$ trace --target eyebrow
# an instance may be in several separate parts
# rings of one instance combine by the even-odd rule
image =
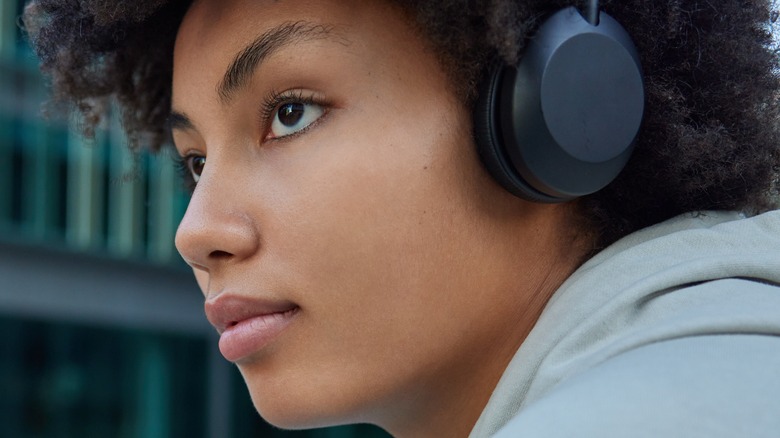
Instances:
[[[169,130],[190,130],[194,129],[194,125],[186,114],[173,110],[172,109],[167,118],[166,123]]]
[[[269,30],[260,35],[236,55],[226,71],[222,80],[216,89],[223,103],[228,103],[236,91],[243,87],[248,82],[256,68],[273,53],[290,44],[319,39],[329,38],[332,33],[333,27],[304,21],[284,23]]]

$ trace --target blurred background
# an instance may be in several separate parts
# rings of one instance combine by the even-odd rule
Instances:
[[[68,121],[53,115],[47,119],[41,117],[41,103],[47,99],[47,90],[18,22],[25,0],[0,0],[0,437],[116,437],[127,438],[186,437],[379,437],[387,435],[369,426],[351,426],[303,432],[283,432],[266,425],[254,411],[239,372],[219,355],[217,338],[203,316],[202,297],[190,273],[172,246],[176,227],[188,201],[168,153],[135,156],[127,151],[125,137],[115,121],[87,142],[79,136]]]

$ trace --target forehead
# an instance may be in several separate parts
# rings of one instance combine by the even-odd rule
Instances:
[[[248,42],[265,28],[280,22],[302,22],[325,23],[346,25],[356,20],[356,8],[349,7],[351,1],[295,0],[196,0],[189,9],[180,27],[178,43],[191,43],[200,46],[209,46],[215,42],[226,43],[239,46]],[[186,35],[186,40],[180,42],[182,35]]]
[[[387,20],[388,15],[398,18],[404,16],[391,3],[377,0],[362,1],[294,0],[196,0],[187,13],[178,32],[174,53],[174,102],[177,89],[181,92],[202,91],[208,87],[213,90],[215,85],[222,81],[223,75],[239,54],[265,34],[284,27],[295,30],[293,37],[285,39],[285,43],[275,47],[294,50],[277,50],[285,53],[281,58],[292,59],[306,50],[316,50],[316,44],[338,44],[345,50],[377,50],[377,45],[404,45],[403,39],[409,39],[410,31],[399,28],[407,25],[403,19]],[[181,90],[182,82],[187,82],[189,90]],[[283,31],[274,33],[275,37],[288,33]]]

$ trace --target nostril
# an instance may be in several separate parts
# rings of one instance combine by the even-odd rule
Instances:
[[[233,255],[225,251],[217,250],[216,251],[212,251],[210,254],[210,258],[215,259],[225,259],[230,257]]]

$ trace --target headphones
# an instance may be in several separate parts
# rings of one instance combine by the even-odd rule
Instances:
[[[507,191],[527,200],[545,203],[563,202],[596,192],[616,178],[629,159],[642,119],[645,98],[642,72],[638,54],[628,34],[616,20],[598,10],[598,0],[591,0],[585,17],[575,6],[558,11],[542,23],[516,67],[497,61],[490,66],[479,94],[474,113],[475,135],[480,157],[490,173]]]

